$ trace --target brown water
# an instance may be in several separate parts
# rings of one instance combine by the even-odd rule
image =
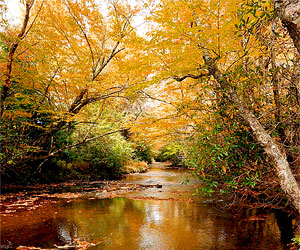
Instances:
[[[246,213],[232,214],[228,212],[216,210],[208,200],[192,195],[192,190],[201,184],[193,179],[190,185],[185,185],[186,171],[173,169],[153,168],[148,173],[130,175],[126,177],[126,182],[150,185],[162,184],[162,188],[153,187],[141,191],[126,193],[122,197],[99,199],[102,193],[94,193],[94,197],[75,199],[49,199],[41,201],[36,209],[29,210],[25,209],[16,211],[1,217],[1,238],[2,249],[13,249],[20,245],[52,248],[56,245],[72,244],[77,239],[99,244],[89,249],[155,249],[159,250],[208,249],[270,249],[274,250],[285,249],[280,239],[280,232],[273,214],[269,214],[264,220],[253,220],[255,212],[250,210]]]

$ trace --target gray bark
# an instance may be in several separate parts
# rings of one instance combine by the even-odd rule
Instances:
[[[279,145],[276,142],[263,127],[259,121],[250,110],[240,105],[238,108],[240,115],[250,126],[255,136],[255,137],[266,153],[273,161],[277,176],[279,179],[282,190],[286,193],[287,197],[289,198],[296,209],[300,212],[300,189],[298,184],[292,172],[288,162],[285,154],[284,149],[280,149]]]
[[[300,1],[298,0],[273,0],[275,10],[277,13],[283,24],[288,31],[290,36],[293,40],[294,44],[300,54]]]
[[[239,116],[246,122],[248,123],[252,130],[257,141],[263,148],[268,157],[272,160],[278,178],[282,189],[295,208],[300,212],[300,188],[292,172],[288,162],[285,154],[285,150],[281,148],[265,129],[264,129],[259,120],[244,104],[240,99],[231,85],[221,72],[216,64],[214,59],[210,55],[206,50],[204,53],[204,60],[207,67],[210,73],[216,80],[220,85],[221,88],[227,96],[230,101],[234,103],[238,111]]]

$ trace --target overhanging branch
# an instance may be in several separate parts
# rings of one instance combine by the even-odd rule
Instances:
[[[179,82],[180,82],[186,79],[187,78],[198,79],[208,76],[212,75],[208,72],[202,72],[202,73],[198,75],[190,74],[185,75],[181,77],[177,76],[172,76],[173,79]]]
[[[55,151],[54,151],[47,155],[41,158],[43,160],[39,165],[35,172],[35,173],[40,172],[42,166],[46,163],[49,158],[50,157],[55,155],[63,151],[64,150],[72,148],[77,147],[84,144],[89,142],[92,141],[99,139],[108,135],[109,135],[120,132],[125,130],[127,130],[123,128],[121,129],[105,133],[101,135],[95,137],[89,138],[85,138],[81,141],[61,148]]]

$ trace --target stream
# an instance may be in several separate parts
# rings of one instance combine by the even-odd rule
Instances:
[[[228,210],[219,210],[214,207],[210,199],[193,195],[195,189],[201,185],[199,181],[192,178],[186,170],[169,168],[160,164],[155,164],[148,172],[128,175],[123,180],[117,191],[112,195],[97,183],[90,186],[77,197],[76,189],[62,192],[58,195],[32,195],[28,197],[16,198],[14,203],[6,204],[5,209],[1,209],[1,249],[15,249],[20,246],[34,247],[48,249],[70,249],[77,244],[82,244],[82,249],[110,249],[116,250],[121,249],[151,249],[155,250],[216,249],[228,250],[235,249],[270,249],[274,250],[286,249],[282,241],[284,236],[279,229],[275,214],[271,213],[260,217],[255,210],[242,211],[233,213]],[[190,179],[189,184],[185,183],[187,178]],[[65,192],[69,194],[64,196]]]

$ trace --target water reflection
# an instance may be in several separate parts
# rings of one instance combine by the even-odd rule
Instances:
[[[269,216],[266,221],[249,221],[241,216],[236,218],[224,213],[220,213],[208,206],[192,203],[173,201],[152,201],[132,200],[124,198],[114,198],[116,199],[74,201],[69,203],[54,204],[50,206],[58,216],[52,217],[49,221],[44,221],[39,214],[46,214],[51,217],[44,207],[29,214],[23,214],[24,218],[28,217],[33,218],[38,217],[43,221],[20,220],[10,230],[4,223],[2,229],[2,241],[8,240],[14,243],[14,247],[26,244],[30,246],[52,247],[56,244],[70,243],[76,238],[92,242],[100,242],[97,246],[91,249],[275,249],[283,249],[280,239],[280,234],[273,215]],[[14,217],[9,218],[16,222]]]
[[[60,200],[62,201],[48,200],[38,209],[31,211],[22,211],[15,214],[5,216],[1,220],[1,248],[9,248],[13,249],[20,245],[43,247],[54,247],[54,244],[59,245],[70,244],[76,239],[100,244],[90,249],[157,249],[161,250],[208,249],[284,249],[280,239],[280,233],[274,215],[270,214],[265,221],[253,221],[248,219],[256,212],[241,213],[234,216],[225,211],[218,211],[208,204],[201,203],[198,199],[193,203],[184,201],[166,200],[136,200],[123,197],[122,198],[104,199]],[[132,175],[127,178],[127,182],[162,184],[162,189],[151,188],[137,194],[128,194],[128,196],[136,195],[159,198],[172,196],[188,198],[192,197],[190,191],[197,182],[193,179],[192,186],[184,185],[184,172],[176,170],[169,170],[155,169],[143,175]]]

